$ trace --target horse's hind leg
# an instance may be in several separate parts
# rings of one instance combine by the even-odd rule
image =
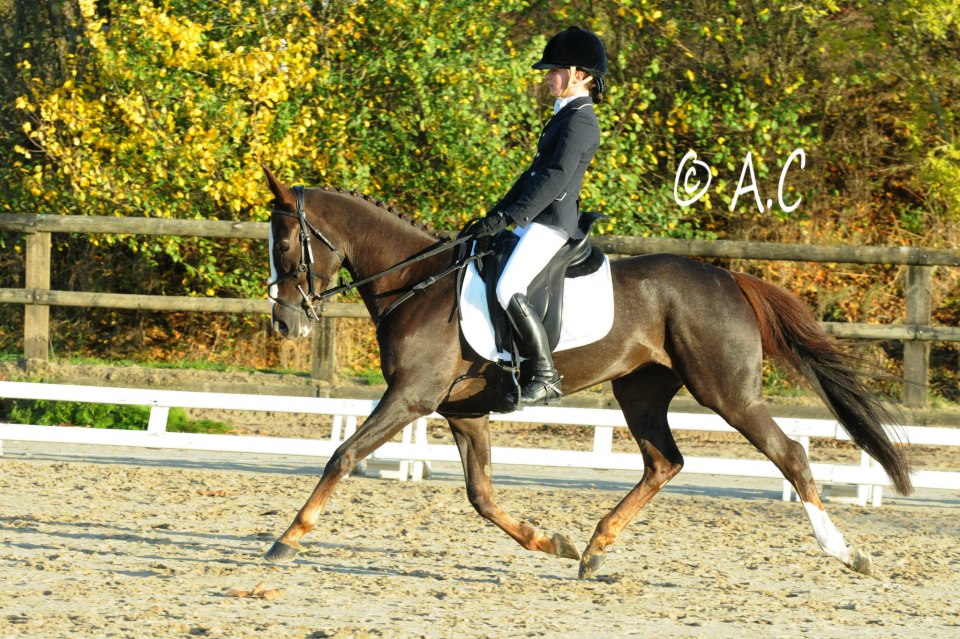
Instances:
[[[726,411],[720,414],[772,461],[797,491],[813,529],[814,535],[821,549],[855,571],[867,575],[872,574],[872,560],[868,554],[855,546],[847,544],[842,533],[838,530],[826,512],[818,494],[806,454],[802,446],[785,435],[761,403],[736,411]]]
[[[743,397],[742,388],[715,386],[720,392],[702,392],[696,383],[690,388],[691,392],[704,405],[713,409],[742,434],[759,450],[773,462],[787,480],[793,485],[803,504],[813,529],[814,534],[821,549],[855,571],[867,575],[872,574],[872,561],[868,554],[855,546],[847,544],[842,534],[835,526],[825,510],[818,493],[805,451],[799,443],[786,436],[771,416],[759,396],[759,386],[758,382],[757,398],[749,400]]]
[[[569,559],[580,559],[579,552],[569,538],[558,533],[548,537],[528,523],[517,520],[499,507],[493,499],[489,421],[487,416],[474,418],[449,417],[448,421],[455,438],[463,465],[469,501],[480,515],[503,530],[526,549],[539,551]]]
[[[625,377],[613,381],[613,389],[631,432],[639,445],[645,466],[641,480],[598,524],[581,560],[579,574],[581,578],[589,577],[601,566],[605,557],[605,548],[610,545],[658,491],[682,469],[683,459],[667,423],[667,411],[671,400],[681,386],[680,380],[669,370],[655,365],[635,372]]]

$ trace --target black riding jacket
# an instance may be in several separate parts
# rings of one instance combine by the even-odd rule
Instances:
[[[584,95],[569,102],[547,122],[539,139],[537,152],[531,164],[493,209],[506,213],[519,227],[525,227],[532,221],[564,229],[571,239],[581,239],[585,235],[578,225],[579,213],[579,199],[584,175],[600,144],[600,129],[591,98]]]

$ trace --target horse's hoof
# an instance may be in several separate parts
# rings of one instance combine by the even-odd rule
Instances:
[[[592,576],[603,565],[605,558],[605,554],[599,553],[584,556],[581,560],[579,570],[579,579],[586,579]]]
[[[852,557],[848,567],[854,571],[867,576],[873,576],[873,565],[871,556],[858,548],[850,547]]]
[[[297,546],[293,546],[277,541],[273,545],[264,557],[267,561],[274,562],[281,562],[293,560],[299,553],[303,549]]]
[[[554,554],[559,557],[569,559],[580,560],[581,556],[578,549],[568,537],[559,533],[555,533],[552,539],[554,547]]]

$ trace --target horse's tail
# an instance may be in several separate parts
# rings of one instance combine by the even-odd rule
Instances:
[[[764,353],[788,363],[804,376],[857,445],[879,463],[889,476],[898,492],[905,495],[913,491],[909,473],[909,465],[901,449],[891,442],[882,423],[894,424],[898,422],[862,381],[851,365],[852,358],[839,350],[836,344],[819,325],[802,299],[754,277],[741,273],[733,273],[734,278],[753,309],[759,325]]]

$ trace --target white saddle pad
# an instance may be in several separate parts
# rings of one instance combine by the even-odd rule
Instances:
[[[605,255],[601,268],[589,275],[566,280],[564,287],[562,324],[559,342],[554,352],[570,349],[592,343],[604,337],[612,327],[614,315],[614,300],[609,260]],[[485,283],[472,263],[466,269],[460,301],[462,318],[461,329],[470,347],[479,355],[490,361],[512,359],[510,354],[497,351],[494,334],[486,299]]]

